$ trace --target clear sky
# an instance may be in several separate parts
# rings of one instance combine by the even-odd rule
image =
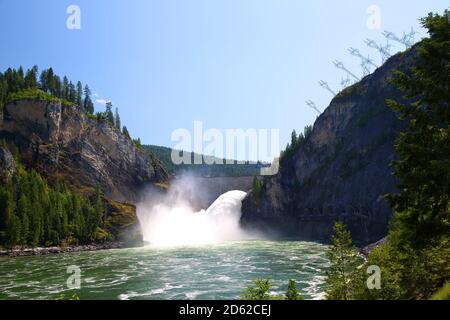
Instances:
[[[192,129],[194,120],[202,120],[205,128],[237,129],[280,129],[281,147],[289,141],[292,128],[301,131],[305,126],[314,122],[317,114],[304,103],[310,98],[323,110],[333,97],[318,85],[319,80],[326,80],[334,90],[339,91],[343,72],[335,68],[331,62],[337,58],[358,75],[362,73],[358,59],[348,54],[347,50],[351,45],[381,64],[378,52],[366,47],[363,41],[368,37],[383,43],[382,30],[389,30],[400,35],[412,27],[420,33],[417,39],[426,34],[420,29],[417,19],[431,11],[442,13],[448,5],[447,0],[345,0],[341,1],[319,0],[309,1],[289,0],[15,0],[0,0],[0,70],[21,65],[27,68],[35,64],[42,68],[53,67],[56,73],[89,84],[97,99],[109,99],[119,108],[122,120],[134,137],[140,137],[143,143],[172,146],[171,133],[178,128]],[[81,30],[70,30],[66,27],[67,7],[73,3],[81,8]],[[367,28],[367,7],[377,5],[381,11],[381,30]],[[104,106],[96,102],[96,110],[103,110]],[[402,49],[402,45],[395,45],[393,51]]]

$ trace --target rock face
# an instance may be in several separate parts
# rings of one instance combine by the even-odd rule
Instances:
[[[266,179],[262,194],[256,195],[252,192],[243,200],[241,223],[244,227],[259,229],[278,236],[291,236],[307,240],[328,241],[335,221],[342,220],[352,233],[353,238],[357,244],[367,244],[378,240],[386,235],[388,223],[392,213],[382,195],[396,191],[396,181],[392,175],[393,170],[389,163],[396,157],[393,146],[395,140],[404,125],[386,104],[385,99],[401,99],[402,95],[388,81],[393,71],[411,63],[415,53],[415,48],[407,52],[393,56],[381,67],[358,83],[346,89],[334,98],[329,106],[316,121],[312,132],[306,139],[304,144],[292,154],[281,159],[279,175]]]
[[[14,173],[16,169],[16,164],[14,158],[8,149],[0,146],[0,178],[7,178],[11,177]]]
[[[141,184],[165,181],[167,177],[165,171],[157,160],[151,160],[136,148],[132,142],[117,130],[108,124],[89,117],[76,106],[63,106],[57,103],[41,101],[23,100],[4,106],[3,118],[0,122],[0,138],[17,147],[22,161],[27,167],[34,168],[51,181],[59,179],[79,188],[82,192],[87,191],[99,182],[107,198],[119,201],[133,202],[136,198],[137,192]]]
[[[153,185],[167,182],[167,175],[165,170],[157,159],[151,159],[136,148],[133,142],[107,123],[90,117],[76,106],[65,106],[52,102],[23,100],[4,106],[3,118],[0,118],[0,138],[17,150],[21,161],[26,167],[35,169],[52,182],[57,180],[66,182],[82,193],[90,193],[98,182],[106,196],[107,217],[106,225],[116,241],[120,241],[127,246],[142,244],[142,234],[134,206],[118,202],[135,202],[141,187],[146,184]],[[0,176],[11,176],[15,169],[15,162],[8,149],[0,147]]]
[[[107,204],[107,208],[108,216],[105,222],[106,227],[115,239],[128,245],[129,246],[138,246],[143,244],[143,236],[136,212],[136,207],[133,205],[120,203],[113,201],[109,201]]]

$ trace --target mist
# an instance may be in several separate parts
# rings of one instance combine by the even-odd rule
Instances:
[[[152,189],[146,190],[142,199],[137,205],[137,213],[142,228],[144,241],[156,246],[177,246],[210,244],[247,239],[252,236],[240,228],[239,222],[241,215],[242,200],[246,197],[246,192],[240,191],[229,191],[220,196],[207,208],[198,208],[199,204],[204,204],[204,199],[208,197],[208,191],[197,184],[194,178],[187,175],[173,181],[168,191],[163,192]]]

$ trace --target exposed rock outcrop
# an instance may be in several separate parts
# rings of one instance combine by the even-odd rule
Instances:
[[[383,196],[396,191],[396,181],[392,174],[390,163],[396,157],[393,146],[395,140],[404,125],[386,104],[385,99],[401,99],[402,95],[389,81],[394,70],[410,64],[415,54],[415,48],[407,52],[395,55],[381,67],[358,83],[346,89],[335,97],[329,106],[316,121],[312,132],[301,147],[292,154],[281,158],[279,175],[265,179],[264,191],[258,195],[251,193],[243,200],[241,223],[245,228],[256,228],[278,236],[291,236],[307,240],[329,241],[333,224],[336,220],[342,220],[350,230],[356,243],[367,244],[378,240],[386,235],[388,223],[392,213]]]
[[[8,104],[4,107],[3,118],[0,122],[0,137],[18,148],[21,160],[27,167],[34,168],[51,181],[59,179],[79,188],[82,192],[87,191],[99,183],[108,198],[119,201],[133,202],[141,185],[148,183],[158,183],[167,179],[167,175],[158,160],[150,159],[135,147],[132,141],[107,123],[91,117],[75,106],[65,106],[52,102],[28,100],[23,100]]]
[[[136,208],[134,205],[121,203],[113,201],[109,201],[107,204],[107,208],[108,216],[105,222],[106,227],[116,240],[125,243],[129,246],[138,246],[143,244],[143,237],[141,227],[136,212]]]
[[[3,117],[0,121],[0,139],[17,150],[20,160],[26,167],[35,169],[51,182],[62,181],[75,188],[81,193],[90,194],[98,182],[105,195],[106,216],[105,225],[115,241],[119,241],[121,246],[142,245],[142,233],[134,205],[119,202],[133,203],[137,199],[139,190],[146,184],[157,186],[167,182],[167,174],[159,160],[149,157],[135,147],[134,143],[119,131],[105,122],[88,115],[76,106],[68,106],[53,102],[30,100],[22,100],[6,105],[3,110]],[[0,147],[0,176],[7,177],[13,174],[16,166],[13,157],[7,148]]]
[[[12,176],[14,173],[16,169],[16,164],[13,156],[8,149],[1,146],[0,147],[0,179],[6,179]]]

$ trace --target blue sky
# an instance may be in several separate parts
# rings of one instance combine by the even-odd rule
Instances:
[[[417,1],[346,0],[342,1],[256,0],[56,0],[0,0],[0,68],[38,65],[41,69],[52,66],[57,74],[66,75],[72,80],[88,83],[99,99],[111,99],[119,109],[123,123],[127,125],[132,135],[141,138],[143,143],[173,146],[170,133],[179,128],[193,129],[193,120],[202,120],[205,128],[280,129],[282,147],[289,141],[292,128],[301,131],[304,126],[313,123],[317,115],[305,105],[305,100],[311,99],[323,110],[330,102],[332,96],[317,85],[318,80],[326,80],[338,92],[343,74],[330,63],[337,58],[354,72],[360,75],[359,61],[348,54],[347,50],[351,45],[380,63],[379,54],[363,44],[365,37],[384,42],[381,32],[386,29],[398,34],[413,28],[425,36],[416,19],[431,11],[442,13],[449,1],[439,0]],[[81,8],[81,30],[66,29],[66,8],[73,3]],[[372,30],[366,26],[368,6],[375,4],[381,9],[381,30]],[[103,110],[102,104],[96,104],[96,110]],[[392,51],[403,49],[398,44]]]

